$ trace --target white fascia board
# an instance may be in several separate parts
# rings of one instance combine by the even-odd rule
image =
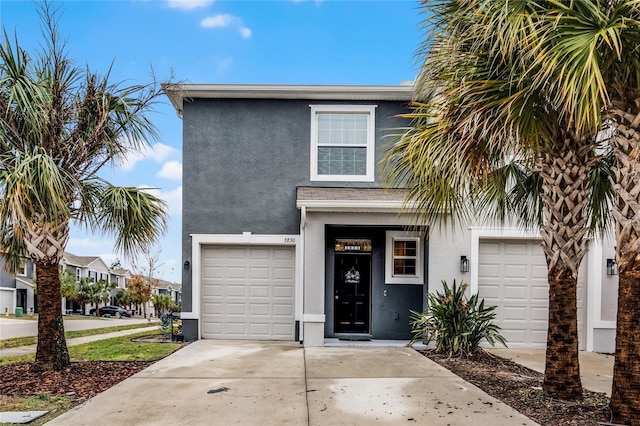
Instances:
[[[411,206],[402,201],[387,201],[365,200],[298,200],[296,204],[298,209],[304,208],[308,211],[325,212],[370,212],[391,212],[398,213],[416,210]]]
[[[21,283],[32,288],[34,287],[34,284],[24,280],[19,277],[16,277],[16,281]]]
[[[164,90],[180,117],[182,116],[183,104],[185,99],[193,98],[212,99],[289,99],[350,101],[411,101],[413,96],[413,85],[380,85],[376,86],[358,85],[263,85],[225,84],[221,85],[215,84],[180,84],[178,85],[163,85]]]

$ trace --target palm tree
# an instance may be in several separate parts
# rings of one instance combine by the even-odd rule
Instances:
[[[544,14],[536,33],[543,42],[537,55],[544,72],[537,76],[536,85],[545,85],[557,94],[556,103],[584,133],[601,131],[616,160],[612,180],[616,196],[611,212],[615,226],[617,260],[619,272],[618,302],[615,357],[611,407],[614,423],[640,425],[637,409],[640,404],[640,339],[640,312],[636,307],[640,297],[640,164],[638,154],[640,147],[640,24],[640,5],[638,1],[628,0],[553,2],[539,14]]]
[[[635,306],[640,297],[640,167],[637,154],[640,150],[640,7],[638,0],[600,0],[520,2],[496,1],[487,2],[470,0],[466,2],[443,1],[427,6],[426,10],[433,12],[445,38],[433,42],[442,52],[452,54],[448,69],[446,57],[433,62],[444,64],[431,75],[443,78],[434,85],[443,88],[444,106],[436,105],[445,118],[443,126],[453,136],[474,137],[478,143],[507,138],[542,155],[576,152],[576,169],[568,168],[568,175],[585,175],[580,157],[591,150],[589,143],[598,142],[602,151],[610,150],[615,158],[611,180],[616,196],[610,206],[615,228],[619,281],[615,363],[611,407],[615,423],[640,424],[635,411],[640,402],[640,340],[640,311]],[[472,152],[481,151],[482,155],[474,157],[463,151],[460,161],[472,161],[465,167],[458,167],[457,171],[478,178],[484,184],[491,169],[481,161],[497,158],[482,148],[473,149],[463,140],[462,145]],[[594,222],[605,223],[606,208],[599,204],[601,192],[593,190],[591,203]],[[558,220],[548,214],[556,213],[556,205],[546,198],[545,221]],[[546,247],[547,258],[559,255],[562,263],[566,254]],[[567,149],[548,150],[555,140],[558,148],[563,138]],[[434,90],[422,80],[418,86]],[[576,183],[562,177],[571,187]],[[547,245],[547,238],[543,231],[543,245]],[[547,349],[547,369],[551,366]],[[499,78],[502,67],[506,78]],[[455,101],[461,112],[454,111]],[[513,62],[504,61],[511,54]],[[462,85],[457,94],[455,84]],[[581,195],[574,200],[583,203]],[[432,112],[429,108],[417,112]],[[434,117],[427,119],[429,126]],[[551,293],[554,286],[550,279]]]
[[[416,220],[427,225],[441,224],[450,218],[454,221],[468,221],[479,215],[491,220],[517,219],[525,226],[539,225],[543,251],[547,259],[549,287],[549,314],[544,389],[562,399],[577,399],[582,397],[578,355],[577,312],[576,296],[578,271],[586,250],[586,236],[589,230],[589,171],[597,157],[593,154],[596,143],[594,134],[581,132],[555,107],[551,94],[542,87],[534,87],[532,79],[538,70],[533,55],[537,46],[529,25],[534,4],[505,1],[441,1],[422,4],[432,29],[420,53],[424,61],[416,86],[412,112],[403,116],[412,120],[410,126],[402,131],[386,156],[384,169],[391,184],[409,188],[409,199],[419,206]],[[524,198],[531,205],[542,206],[541,216],[516,209],[507,196],[509,192],[520,193],[518,174],[536,176],[539,192]]]
[[[98,172],[103,166],[120,162],[127,153],[140,148],[146,139],[155,136],[155,128],[145,115],[160,94],[156,84],[125,87],[109,83],[109,73],[104,76],[75,66],[67,56],[57,28],[57,12],[48,1],[40,7],[45,41],[41,50],[34,59],[4,31],[0,52],[0,231],[2,253],[9,271],[14,269],[22,256],[28,256],[36,266],[39,307],[38,344],[34,369],[63,369],[69,365],[69,356],[64,335],[58,267],[68,240],[70,224],[74,223],[115,237],[117,250],[132,256],[138,248],[153,243],[166,227],[165,202],[137,188],[115,186],[99,177]]]

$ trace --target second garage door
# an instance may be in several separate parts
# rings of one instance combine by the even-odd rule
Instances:
[[[272,340],[293,340],[295,330],[294,319],[295,259],[295,251],[293,247],[268,246],[206,246],[202,252],[202,338]]]
[[[544,349],[546,345],[548,317],[548,286],[546,261],[539,240],[481,240],[479,254],[478,292],[480,297],[485,299],[486,305],[496,305],[496,322],[502,329],[502,335],[507,339],[508,347],[519,348]],[[586,268],[586,258],[584,258],[578,285],[578,326],[581,349],[583,346],[583,299]]]

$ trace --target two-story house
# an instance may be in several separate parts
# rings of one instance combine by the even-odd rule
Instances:
[[[77,283],[83,278],[87,278],[91,281],[96,282],[102,280],[110,283],[114,283],[114,287],[111,291],[111,299],[110,303],[114,305],[114,299],[118,290],[126,288],[126,284],[131,275],[128,270],[120,268],[110,268],[100,256],[78,256],[69,252],[65,252],[60,266],[75,276]],[[79,304],[69,300],[63,299],[63,311],[68,314],[84,312]]]
[[[515,227],[472,226],[464,229],[427,229],[411,226],[414,206],[405,204],[405,191],[383,187],[380,163],[394,132],[410,123],[396,116],[405,112],[413,93],[413,86],[320,86],[183,84],[165,89],[183,124],[183,299],[182,316],[184,338],[296,340],[315,347],[337,339],[410,339],[409,310],[423,310],[426,292],[442,290],[442,281],[464,281],[489,304],[497,305],[497,320],[511,347],[544,348],[548,315],[546,263],[537,234],[527,234]],[[607,259],[615,257],[611,242],[594,241],[584,265],[579,290],[580,348],[608,352],[614,348],[616,276],[607,274]]]
[[[14,314],[17,307],[21,308],[24,314],[38,312],[36,292],[35,289],[35,269],[33,264],[30,259],[25,259],[15,273],[7,273],[4,269],[4,260],[0,257],[0,308],[2,313]]]

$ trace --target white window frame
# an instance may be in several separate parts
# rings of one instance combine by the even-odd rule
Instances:
[[[81,277],[82,278],[81,274],[81,270],[78,266],[77,268],[76,266],[75,271],[76,282],[80,282]]]
[[[378,105],[310,105],[311,111],[311,138],[310,161],[310,181],[339,181],[362,182],[375,182],[375,110]],[[368,114],[366,156],[366,175],[322,175],[318,174],[318,132],[317,120],[318,114],[329,113],[345,114],[349,113],[358,114]]]
[[[16,275],[21,276],[27,276],[27,261],[26,259],[22,259],[21,263],[16,272]]]
[[[416,232],[394,231],[386,231],[385,267],[385,284],[413,284],[420,285],[424,284],[424,239]],[[395,241],[416,241],[416,275],[408,275],[394,276],[394,251],[393,249]]]

